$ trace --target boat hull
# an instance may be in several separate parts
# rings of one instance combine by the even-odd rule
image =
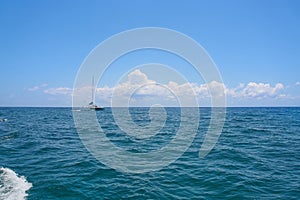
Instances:
[[[89,109],[93,110],[103,110],[105,108],[101,107],[96,107],[92,108]]]

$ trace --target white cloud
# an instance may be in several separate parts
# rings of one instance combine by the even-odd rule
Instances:
[[[296,86],[300,86],[300,82],[299,81],[295,83]]]
[[[123,82],[119,84],[114,87],[102,87],[96,89],[99,100],[110,102],[112,99],[112,104],[116,106],[122,106],[128,104],[129,101],[138,102],[138,101],[145,104],[152,102],[165,102],[165,104],[174,104],[180,98],[180,103],[186,106],[194,105],[198,98],[210,98],[211,94],[221,96],[226,95],[224,94],[225,88],[225,84],[214,81],[208,84],[197,85],[197,84],[188,82],[181,84],[176,83],[171,81],[166,84],[160,84],[155,81],[148,78],[146,74],[142,73],[140,70],[136,70],[128,74],[127,81]]]
[[[127,83],[131,85],[137,85],[148,84],[155,83],[155,81],[149,80],[146,74],[143,73],[138,69],[128,74],[128,81]]]
[[[277,83],[273,88],[270,84],[266,83],[260,83],[250,82],[244,87],[238,96],[245,97],[263,98],[270,97],[275,97],[279,95],[279,91],[283,89],[284,88],[283,84],[279,83]]]
[[[72,88],[64,87],[60,87],[56,88],[52,88],[44,90],[44,94],[45,93],[53,95],[71,95],[73,90]]]
[[[261,83],[249,82],[248,84],[240,83],[238,87],[232,88],[228,88],[225,86],[226,95],[229,97],[237,98],[241,99],[246,98],[251,98],[258,99],[267,98],[282,97],[286,95],[280,93],[285,87],[282,83],[278,83],[274,86],[272,86],[268,83]]]
[[[234,102],[245,102],[249,101],[254,102],[258,105],[263,99],[268,100],[272,100],[285,99],[289,97],[289,95],[284,94],[283,91],[286,87],[282,84],[278,83],[273,86],[268,83],[262,83],[250,82],[247,84],[241,83],[237,86],[229,89],[225,84],[214,81],[204,84],[199,84],[187,82],[182,84],[170,81],[168,84],[160,84],[153,80],[150,80],[144,73],[139,70],[136,70],[128,74],[126,81],[120,83],[113,87],[109,87],[107,86],[96,88],[96,102],[101,102],[108,105],[112,103],[112,106],[124,106],[131,102],[138,103],[135,105],[142,105],[146,106],[162,102],[166,105],[172,106],[176,105],[178,98],[184,101],[186,106],[193,105],[193,100],[196,96],[198,102],[206,103],[210,104],[211,94],[220,97],[225,95]],[[51,88],[43,91],[46,93],[53,95],[71,95],[73,91],[73,88],[63,87]],[[80,88],[80,97],[83,98],[83,105],[91,100],[91,88],[89,85],[88,87]]]
[[[271,98],[270,99],[286,98],[288,96],[281,91],[285,88],[281,82],[273,86],[268,83],[262,83],[250,82],[247,84],[241,83],[236,87],[232,88],[228,88],[225,84],[214,81],[206,84],[200,84],[185,82],[187,83],[180,84],[171,81],[167,84],[158,84],[153,80],[149,80],[146,74],[142,73],[140,70],[136,70],[128,74],[128,80],[113,87],[107,87],[97,88],[97,96],[109,102],[112,97],[123,103],[128,103],[128,99],[130,98],[135,100],[138,99],[142,101],[152,100],[169,101],[174,101],[177,97],[187,99],[196,97],[200,100],[206,99],[210,100],[211,95],[220,96],[227,95],[227,97],[240,100],[247,99],[251,99],[256,100]]]
[[[29,91],[35,91],[40,90],[40,89],[48,86],[48,84],[42,84],[37,86],[36,86],[26,89]]]

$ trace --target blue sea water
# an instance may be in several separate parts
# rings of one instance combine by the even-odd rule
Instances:
[[[206,132],[209,126],[210,114],[210,108],[200,108],[200,121],[198,131],[192,144],[188,149],[179,159],[158,171],[153,171],[145,173],[126,173],[114,170],[99,162],[83,145],[75,128],[71,108],[0,108],[0,199],[20,199],[25,198],[29,200],[44,199],[300,199],[300,108],[281,108],[227,108],[226,119],[222,134],[214,149],[204,159],[199,159],[198,154]],[[129,151],[148,151],[152,148],[162,148],[175,134],[179,124],[180,116],[180,108],[167,108],[167,120],[165,126],[161,131],[166,134],[157,135],[156,139],[140,142],[130,141],[130,137],[120,130],[114,120],[110,107],[102,111],[98,111],[97,115],[107,136],[116,145]],[[150,120],[148,113],[149,108],[131,108],[130,113],[133,121],[141,125],[148,124]]]

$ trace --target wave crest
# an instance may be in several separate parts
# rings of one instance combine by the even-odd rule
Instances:
[[[0,199],[13,200],[21,200],[25,199],[28,194],[25,192],[28,190],[32,187],[32,183],[28,182],[24,176],[20,176],[12,170],[8,168],[4,168],[2,166],[0,169]]]

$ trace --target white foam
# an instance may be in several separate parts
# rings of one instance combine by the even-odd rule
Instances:
[[[24,200],[28,194],[25,192],[28,190],[32,187],[32,184],[26,180],[27,179],[23,176],[19,176],[12,170],[8,168],[5,168],[1,167],[0,170],[0,199],[11,200]]]

